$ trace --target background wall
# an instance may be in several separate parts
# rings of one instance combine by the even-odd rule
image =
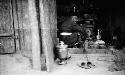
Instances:
[[[125,31],[125,10],[119,10],[115,13],[114,26],[118,27],[116,26],[120,26],[122,31]]]
[[[114,29],[118,27],[122,28],[120,29],[121,31],[120,35],[121,45],[125,46],[125,41],[124,43],[125,39],[125,9],[118,9],[118,10],[114,12],[114,18],[112,22],[113,22],[112,27],[114,27]]]

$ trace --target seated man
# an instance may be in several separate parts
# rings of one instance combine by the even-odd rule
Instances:
[[[76,16],[72,16],[70,17],[63,22],[60,28],[60,30],[61,32],[72,33],[71,35],[65,35],[67,36],[63,35],[65,36],[61,36],[60,40],[63,41],[64,41],[64,43],[70,46],[72,46],[79,40],[78,36],[81,35],[83,36],[84,32],[83,28],[75,22],[79,21],[78,20],[78,17]],[[79,35],[79,33],[80,33],[80,34]],[[83,38],[83,37],[82,36],[82,38]]]

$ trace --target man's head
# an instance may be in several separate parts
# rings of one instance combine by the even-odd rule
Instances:
[[[71,16],[72,21],[76,22],[77,20],[78,22],[78,17],[76,16]]]
[[[84,18],[88,18],[89,16],[89,14],[84,14]]]

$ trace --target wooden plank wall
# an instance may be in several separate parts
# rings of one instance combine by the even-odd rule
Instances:
[[[0,35],[5,34],[12,34],[13,36],[14,33],[13,26],[12,11],[11,0],[0,0]],[[0,52],[3,53],[11,53],[15,52],[15,50],[14,39],[10,39],[10,37],[8,40],[8,37],[0,37],[0,44],[1,42],[4,47],[4,51],[3,52],[0,48]]]
[[[40,19],[41,23],[42,37],[42,45],[43,49],[45,52],[46,57],[46,61],[47,71],[50,72],[51,72],[54,67],[53,68],[54,62],[54,55],[53,51],[54,47],[56,44],[56,33],[57,35],[56,30],[57,29],[56,26],[57,26],[56,23],[57,23],[56,16],[56,4],[55,0],[40,0],[40,5],[39,3],[40,7]]]
[[[47,71],[51,71],[53,67],[52,65],[54,64],[54,56],[53,52],[54,48],[57,43],[56,39],[57,33],[57,29],[56,25],[57,27],[56,11],[56,1],[54,0],[39,0],[40,14],[40,24],[41,22],[40,26],[42,39],[41,43],[42,41],[42,50],[45,52],[46,60]],[[31,49],[32,50],[31,46],[32,46],[31,38],[32,36],[30,27],[28,7],[28,0],[16,0],[17,8],[16,8],[18,23],[18,31],[20,39],[18,40],[20,41],[19,44],[20,49],[24,56],[31,57],[32,59],[32,53]]]

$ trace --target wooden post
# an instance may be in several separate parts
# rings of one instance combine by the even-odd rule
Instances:
[[[29,16],[31,28],[32,36],[32,58],[33,62],[32,60],[33,64],[33,69],[40,70],[41,70],[40,57],[40,43],[39,32],[38,23],[36,9],[35,4],[35,0],[28,0],[28,4],[29,8],[28,6],[29,10]]]
[[[47,71],[50,72],[52,71],[54,63],[54,55],[53,50],[54,46],[53,37],[54,34],[51,33],[53,29],[54,29],[55,27],[55,25],[53,24],[56,22],[52,20],[55,19],[53,20],[57,20],[53,17],[55,17],[55,12],[54,12],[50,10],[54,10],[56,9],[51,7],[56,4],[53,3],[55,3],[54,0],[39,0],[40,5],[39,3],[40,11],[40,19],[41,23],[40,26],[41,24],[42,36],[42,46],[43,50],[45,53],[46,59],[46,63]],[[54,22],[53,23],[50,22]],[[52,29],[53,26],[54,28],[53,27]]]

